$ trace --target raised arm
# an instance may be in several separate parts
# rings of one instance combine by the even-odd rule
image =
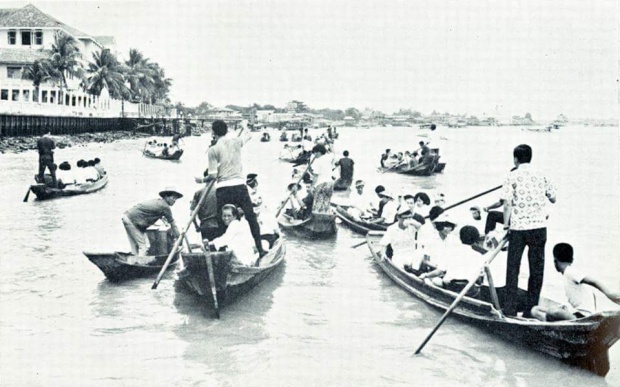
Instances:
[[[604,294],[612,301],[620,305],[620,293],[614,293],[601,282],[593,277],[585,276],[581,282],[589,285],[599,290]]]

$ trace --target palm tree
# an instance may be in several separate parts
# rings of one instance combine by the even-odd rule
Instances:
[[[33,84],[35,88],[35,93],[33,96],[33,102],[38,102],[39,91],[40,85],[54,78],[50,74],[50,64],[48,60],[44,59],[39,59],[29,66],[25,68],[22,78],[32,80]]]
[[[124,76],[125,68],[111,52],[109,49],[103,49],[102,51],[93,53],[94,62],[90,62],[87,71],[88,75],[86,81],[86,89],[91,94],[99,96],[103,88],[107,88],[112,98],[128,98],[130,94],[129,90],[125,85],[125,80]]]
[[[144,57],[142,53],[136,49],[130,49],[129,58],[125,63],[126,67],[127,67],[126,78],[130,85],[133,100],[142,102],[147,100],[153,87],[153,69],[151,68],[149,59]]]
[[[153,86],[152,91],[150,95],[150,102],[154,103],[158,101],[165,101],[168,95],[170,88],[172,85],[172,79],[166,78],[164,69],[160,67],[157,63],[153,63],[151,67],[153,71]]]
[[[66,75],[81,76],[82,74],[82,69],[79,60],[81,55],[75,38],[61,31],[57,31],[55,35],[55,40],[52,46],[52,54],[49,60],[51,69],[51,75],[58,80],[59,80],[61,88],[67,88]]]

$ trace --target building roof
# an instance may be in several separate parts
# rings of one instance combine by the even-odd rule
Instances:
[[[39,59],[45,59],[50,57],[51,53],[49,50],[34,50],[11,48],[0,48],[0,63],[13,64],[30,64]]]
[[[0,9],[0,28],[20,28],[24,27],[29,28],[57,28],[62,29],[71,35],[77,38],[87,38],[92,39],[92,37],[87,34],[68,25],[44,13],[30,3],[24,7],[19,9]]]
[[[109,46],[115,46],[116,44],[116,40],[114,36],[94,36],[94,39],[99,43],[104,46],[108,47]]]

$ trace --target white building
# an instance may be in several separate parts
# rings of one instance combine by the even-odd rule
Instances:
[[[67,88],[63,90],[54,81],[41,84],[37,92],[31,80],[22,78],[25,69],[39,59],[49,58],[56,33],[61,31],[75,38],[81,57],[80,59],[85,69],[93,58],[93,54],[107,47],[116,54],[115,39],[109,36],[94,37],[65,24],[46,14],[30,4],[20,9],[0,9],[0,114],[50,115],[55,116],[84,116],[119,117],[123,111],[125,116],[151,116],[156,114],[155,108],[142,104],[134,104],[108,98],[106,91],[99,97],[85,93],[80,85],[81,80],[66,74]]]

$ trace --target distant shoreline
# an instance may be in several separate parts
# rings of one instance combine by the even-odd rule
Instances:
[[[72,135],[51,135],[55,141],[57,150],[63,148],[83,145],[91,143],[108,143],[120,140],[143,138],[153,136],[150,134],[141,132],[127,131],[114,131],[110,132],[86,133]],[[18,137],[6,137],[0,139],[0,154],[13,153],[20,153],[38,149],[36,146],[37,140],[42,136],[22,136]]]

